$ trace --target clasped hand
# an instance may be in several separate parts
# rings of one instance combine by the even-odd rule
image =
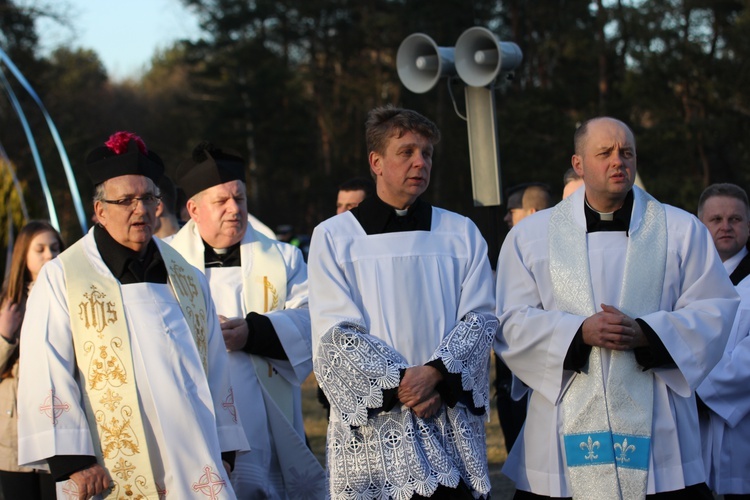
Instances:
[[[398,389],[398,397],[402,404],[412,409],[415,414],[421,418],[428,418],[434,416],[440,408],[442,404],[442,399],[435,388],[442,378],[442,376],[438,370],[431,366],[414,366],[406,369]]]
[[[637,321],[623,313],[613,306],[601,304],[602,310],[586,319],[582,326],[583,339],[585,344],[615,350],[625,351],[648,345],[648,341]]]

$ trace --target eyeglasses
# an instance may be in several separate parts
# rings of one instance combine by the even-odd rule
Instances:
[[[119,206],[132,209],[135,209],[139,201],[143,203],[147,207],[152,207],[157,205],[163,197],[151,194],[148,194],[140,197],[127,197],[116,200],[112,200],[102,199],[101,201],[105,203]]]

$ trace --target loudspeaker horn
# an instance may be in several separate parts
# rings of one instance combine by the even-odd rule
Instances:
[[[409,90],[415,93],[424,93],[430,90],[442,76],[455,73],[454,56],[454,47],[438,47],[432,38],[422,33],[414,33],[405,38],[400,45],[397,54],[397,73],[403,85]]]
[[[460,78],[469,86],[482,87],[486,86],[493,82],[498,74],[511,71],[520,65],[522,58],[522,53],[518,45],[512,42],[500,42],[494,34],[486,28],[480,27],[473,27],[464,31],[457,40],[455,47],[455,68]]]

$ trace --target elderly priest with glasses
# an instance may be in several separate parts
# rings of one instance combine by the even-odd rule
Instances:
[[[19,462],[30,466],[47,467],[58,482],[58,498],[191,498],[202,495],[217,499],[235,499],[229,478],[236,451],[248,450],[247,442],[234,403],[226,354],[218,318],[205,277],[173,250],[152,236],[159,195],[156,183],[164,171],[162,160],[131,132],[118,132],[88,155],[85,166],[95,186],[94,209],[98,223],[88,234],[42,269],[27,303],[28,310],[21,334],[21,367],[19,394]]]

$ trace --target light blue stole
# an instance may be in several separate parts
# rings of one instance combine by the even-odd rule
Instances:
[[[574,377],[561,402],[565,456],[571,488],[575,499],[645,499],[648,475],[653,407],[653,373],[642,369],[636,361],[633,351],[610,351],[610,362],[605,385],[602,364],[602,348],[593,347],[586,367]],[[666,216],[664,207],[646,192],[634,187],[634,222],[641,213],[642,218],[628,237],[624,279],[621,288],[618,309],[634,318],[653,312],[659,309],[666,266],[667,242]],[[549,226],[550,270],[556,304],[559,310],[587,317],[596,313],[591,281],[585,228],[573,220],[576,207],[570,197],[554,207]]]

